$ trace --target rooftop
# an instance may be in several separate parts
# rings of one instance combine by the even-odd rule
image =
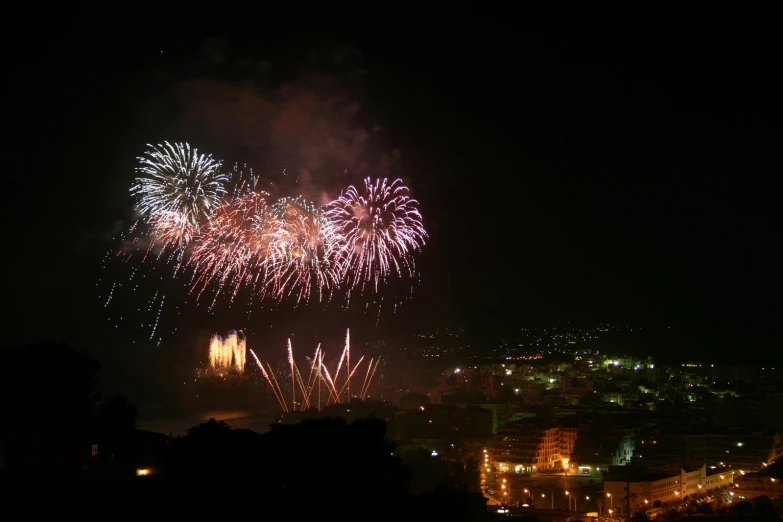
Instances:
[[[670,478],[677,477],[677,475],[639,471],[631,471],[624,473],[613,473],[606,476],[604,480],[606,482],[653,482]]]

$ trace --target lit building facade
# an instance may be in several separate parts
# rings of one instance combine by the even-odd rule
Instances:
[[[748,500],[762,496],[766,496],[772,498],[783,497],[783,473],[776,476],[763,472],[759,473],[750,473],[737,477],[736,486],[732,491],[735,499]]]
[[[571,427],[552,426],[551,422],[532,421],[525,419],[511,423],[503,428],[499,429],[489,453],[496,470],[503,472],[532,473],[538,471],[568,468],[571,457],[578,435],[578,428]]]
[[[624,514],[628,512],[629,506],[632,513],[644,510],[653,506],[655,501],[668,502],[676,501],[680,496],[681,485],[679,475],[649,472],[635,472],[626,476],[618,477],[607,476],[604,482],[604,493],[607,497],[604,501],[604,507],[607,513],[612,509],[612,514]]]
[[[734,480],[735,472],[721,470],[717,471],[708,469],[706,465],[696,466],[685,466],[678,464],[673,464],[666,466],[649,467],[648,471],[670,474],[678,474],[681,487],[679,492],[683,497],[691,495],[696,495],[724,487],[732,485]]]
[[[680,501],[691,495],[697,495],[721,488],[728,488],[733,484],[734,476],[733,472],[720,472],[708,473],[706,466],[694,467],[684,467],[678,464],[673,464],[666,466],[658,466],[646,468],[616,469],[605,478],[604,489],[607,499],[604,506],[617,508],[616,514],[628,514],[629,506],[632,513],[645,510],[653,506],[656,501],[663,503]]]

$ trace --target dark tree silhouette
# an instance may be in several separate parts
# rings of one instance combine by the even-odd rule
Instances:
[[[227,436],[230,433],[231,429],[224,421],[216,421],[213,417],[206,422],[188,429],[188,437],[194,439],[206,441]]]
[[[453,462],[449,462],[439,457],[433,457],[430,450],[420,449],[406,451],[401,458],[412,476],[409,491],[414,494],[435,492],[444,493],[451,491],[480,493],[480,472],[477,464],[472,458],[465,462],[459,459]]]
[[[395,446],[385,439],[385,423],[374,418],[347,424],[343,419],[305,420],[297,425],[274,425],[270,432],[260,435],[252,431],[232,429],[224,423],[211,420],[190,430],[187,436],[172,440],[169,461],[167,465],[167,480],[185,492],[182,503],[195,496],[205,495],[211,498],[234,498],[241,494],[271,502],[289,514],[304,506],[335,505],[336,515],[348,509],[357,512],[378,505],[398,507],[405,496],[410,477],[399,458],[393,456]],[[226,513],[224,504],[216,503],[212,512],[211,507],[199,506],[199,515],[220,517]]]
[[[129,401],[127,397],[116,395],[98,407],[94,419],[94,442],[98,443],[99,451],[98,455],[102,463],[126,463],[130,453],[137,417],[137,410]]]
[[[631,521],[629,522],[650,522],[650,517],[647,516],[647,513],[642,512],[644,511],[640,511],[638,512],[633,514],[629,520]]]
[[[38,476],[49,473],[75,473],[79,471],[83,454],[87,451],[92,420],[98,398],[95,392],[96,378],[101,366],[86,353],[74,350],[66,345],[49,345],[30,346],[5,352],[3,359],[4,373],[0,383],[0,416],[3,420],[0,435],[5,452],[5,468],[8,472]]]
[[[172,444],[167,465],[167,474],[174,480],[183,480],[210,483],[222,478],[236,476],[261,465],[259,453],[261,445],[262,435],[246,430],[233,430],[223,421],[217,422],[214,418],[209,421],[189,429],[187,436],[175,439]]]
[[[481,493],[481,487],[480,482],[481,478],[480,469],[477,461],[472,458],[469,458],[465,465],[465,479],[468,492],[473,493]]]
[[[767,518],[775,518],[779,513],[773,502],[769,496],[760,496],[753,499],[754,512],[757,516]]]
[[[748,501],[740,501],[734,508],[734,513],[739,516],[748,516],[753,515],[754,511],[754,507],[752,503]]]
[[[138,413],[136,407],[132,405],[127,397],[120,395],[115,395],[112,398],[98,406],[95,417],[96,429],[97,434],[102,437],[111,437],[126,436],[135,430],[135,425]]]

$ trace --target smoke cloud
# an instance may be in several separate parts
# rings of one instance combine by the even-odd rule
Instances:
[[[233,57],[229,45],[223,40],[208,40],[202,45],[200,58],[175,80],[170,74],[161,77],[162,91],[155,95],[156,101],[145,106],[141,112],[150,128],[154,128],[161,139],[189,141],[200,149],[231,162],[246,163],[264,178],[296,187],[295,192],[319,202],[333,196],[349,183],[356,183],[365,175],[389,176],[400,159],[400,152],[385,148],[383,127],[373,120],[362,103],[364,94],[363,71],[358,67],[359,52],[350,48],[333,48],[308,56],[308,65],[291,74],[279,73],[292,79],[274,81],[275,65],[268,62]]]

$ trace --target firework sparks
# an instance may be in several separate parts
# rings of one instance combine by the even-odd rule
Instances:
[[[251,269],[263,263],[266,256],[272,231],[268,205],[266,199],[269,194],[262,192],[258,193],[250,192],[216,208],[212,215],[193,251],[192,258],[197,276],[194,286],[201,286],[199,296],[212,281],[217,281],[216,300],[224,286],[228,285],[231,289],[232,301],[243,284],[252,282],[255,275]]]
[[[289,411],[288,409],[283,395],[276,380],[273,381],[270,377],[270,372],[273,376],[275,374],[271,370],[268,372],[254,352],[251,349],[250,352],[254,359],[262,374],[268,383],[274,394],[277,400],[283,411]]]
[[[216,334],[213,335],[210,341],[209,352],[210,366],[216,370],[235,370],[240,373],[244,372],[246,361],[246,338],[239,332],[234,331],[224,338]]]
[[[313,289],[319,289],[319,300],[324,299],[324,292],[328,291],[339,284],[342,268],[339,257],[338,240],[334,228],[323,212],[304,200],[284,198],[274,205],[272,212],[274,222],[270,240],[268,257],[263,264],[266,280],[263,287],[277,297],[281,299],[295,293],[297,302],[308,300]]]
[[[138,198],[138,210],[147,217],[152,228],[152,235],[167,245],[182,249],[198,232],[200,224],[208,213],[220,200],[226,192],[225,185],[229,178],[220,171],[221,163],[209,155],[201,154],[187,143],[172,143],[166,142],[158,146],[148,145],[149,149],[145,155],[139,158],[140,164],[136,171],[140,174],[131,188],[131,193]]]
[[[428,237],[422,223],[422,217],[418,209],[418,202],[408,195],[409,189],[398,179],[389,183],[387,179],[373,181],[367,177],[364,182],[364,193],[360,194],[352,185],[337,199],[327,205],[326,214],[332,221],[342,241],[342,247],[346,260],[347,275],[353,287],[371,282],[377,292],[379,284],[393,271],[399,275],[405,270],[409,275],[413,275],[413,266],[410,260],[411,253],[421,248]]]
[[[324,363],[325,354],[319,344],[310,363],[310,373],[306,382],[302,377],[295,359],[293,347],[288,339],[286,365],[289,369],[291,384],[290,406],[269,364],[267,362],[268,371],[251,350],[253,356],[262,374],[272,390],[283,411],[289,411],[304,410],[313,406],[314,402],[313,394],[317,392],[317,409],[321,409],[321,385],[326,388],[328,395],[325,405],[333,404],[341,402],[344,392],[350,389],[350,384],[353,377],[362,366],[364,361],[363,355],[350,371],[343,371],[344,377],[340,380],[340,370],[343,361],[347,359],[349,350],[348,340],[350,335],[346,335],[346,343],[336,370],[333,377]],[[380,359],[373,359],[366,365],[365,374],[360,393],[357,397],[364,400],[367,396],[371,383]],[[345,401],[349,403],[352,397],[349,392]]]
[[[139,252],[142,264],[154,252],[154,258],[175,267],[171,275],[172,280],[192,269],[184,286],[199,301],[205,291],[213,295],[209,309],[215,306],[219,295],[228,295],[232,304],[242,289],[250,290],[250,299],[281,301],[289,299],[305,304],[315,297],[320,302],[331,300],[338,292],[345,297],[346,306],[351,306],[351,294],[362,294],[368,286],[375,291],[392,276],[414,275],[416,271],[413,254],[422,248],[428,238],[418,206],[401,180],[365,179],[362,190],[351,186],[334,201],[318,206],[299,197],[281,199],[271,203],[268,193],[256,190],[260,186],[275,185],[261,179],[246,165],[236,164],[224,174],[221,162],[184,143],[165,143],[150,147],[139,159],[138,176],[130,189],[142,216],[123,237],[123,249],[115,256],[125,263],[131,260],[130,249]],[[333,378],[353,375],[349,349]],[[314,382],[325,386],[319,359],[313,359]],[[114,299],[116,287],[103,299],[106,306]],[[338,386],[329,393],[341,391]]]

